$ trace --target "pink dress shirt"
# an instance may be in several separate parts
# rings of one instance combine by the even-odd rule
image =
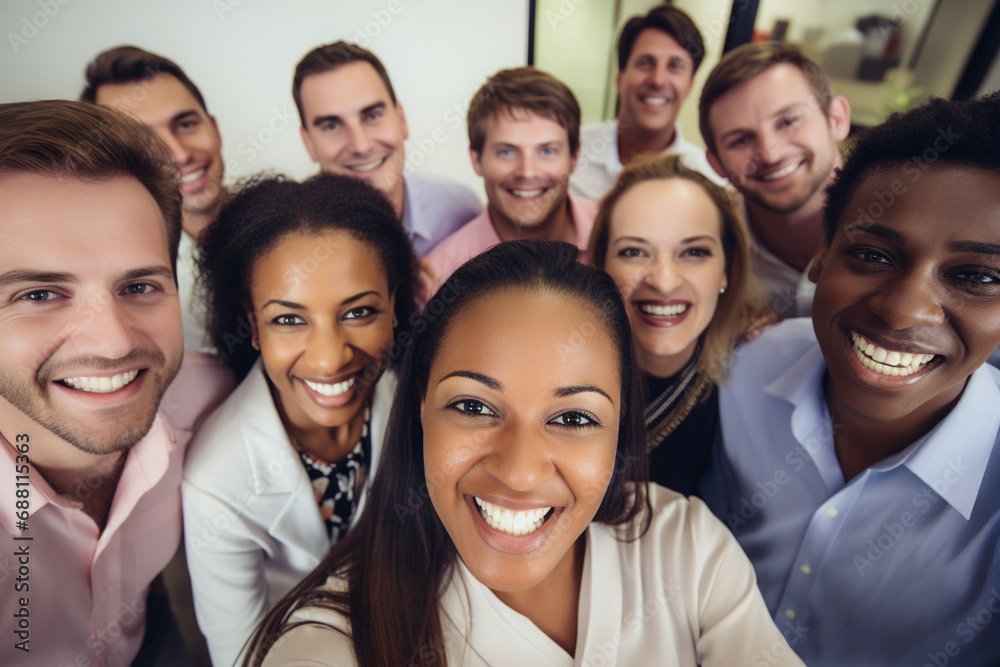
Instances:
[[[179,373],[162,400],[158,414],[148,434],[129,451],[112,503],[106,528],[102,533],[77,503],[58,495],[32,466],[28,491],[30,503],[27,531],[17,528],[15,487],[15,451],[8,439],[16,439],[16,433],[0,436],[0,617],[0,665],[103,666],[129,666],[138,651],[144,637],[148,586],[176,552],[182,534],[180,488],[184,452],[192,433],[234,386],[230,372],[214,357],[188,350]],[[29,653],[16,648],[20,620],[14,615],[28,609]]]
[[[425,258],[435,270],[435,284],[425,299],[429,299],[443,284],[454,271],[466,261],[501,242],[489,217],[488,206],[481,213],[455,232],[437,244]],[[592,227],[598,210],[598,203],[584,198],[569,194],[570,208],[576,236],[576,244],[582,253],[586,252]]]

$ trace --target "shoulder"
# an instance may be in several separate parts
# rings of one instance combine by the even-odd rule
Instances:
[[[288,619],[288,625],[295,625],[280,637],[270,649],[263,662],[264,667],[315,665],[357,665],[351,637],[351,627],[349,618],[339,611],[324,607],[310,606],[296,609]],[[319,590],[329,592],[344,592],[346,585],[343,579],[331,576]]]
[[[784,373],[789,366],[818,345],[812,323],[811,318],[796,318],[784,321],[763,331],[758,338],[740,346],[734,352],[734,358],[730,368],[730,385],[736,385],[752,377],[757,378],[764,384]]]
[[[472,189],[466,185],[454,180],[432,174],[412,173],[405,176],[405,181],[408,186],[413,186],[417,192],[448,196],[458,199],[472,200],[478,203],[478,199]]]
[[[426,257],[439,272],[453,268],[467,259],[483,250],[483,244],[489,242],[484,240],[492,230],[486,209],[481,212],[435,246]]]
[[[180,369],[163,396],[160,407],[168,422],[175,427],[192,431],[196,430],[230,393],[235,383],[232,373],[226,365],[216,356],[186,348]]]
[[[200,486],[204,484],[216,486],[221,478],[243,479],[241,475],[234,474],[238,470],[251,467],[247,454],[258,442],[276,450],[274,439],[285,437],[262,370],[259,363],[254,365],[247,376],[205,423],[193,439],[186,457],[184,475],[185,481]],[[219,470],[227,470],[231,473],[224,476],[217,475]]]
[[[595,150],[600,147],[586,144],[601,142],[606,143],[616,139],[617,131],[617,121],[612,120],[603,122],[590,124],[580,127],[580,138],[581,148],[595,152],[602,152]]]

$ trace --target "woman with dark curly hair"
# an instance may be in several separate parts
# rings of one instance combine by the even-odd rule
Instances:
[[[407,340],[402,332],[413,312],[412,281],[415,262],[409,242],[386,198],[358,179],[321,174],[302,183],[271,177],[249,181],[226,205],[204,235],[200,267],[211,339],[242,384],[206,423],[188,453],[182,487],[187,551],[197,617],[215,664],[232,664],[255,626],[274,603],[318,564],[332,544],[344,536],[358,515],[378,459],[396,381],[390,368]]]

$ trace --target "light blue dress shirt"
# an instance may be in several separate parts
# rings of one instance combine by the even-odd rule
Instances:
[[[699,490],[715,514],[730,527],[754,565],[765,602],[790,644],[809,667],[1000,666],[1000,385],[1000,371],[985,364],[972,374],[960,401],[934,429],[902,451],[874,465],[846,484],[834,450],[833,429],[822,388],[826,367],[809,319],[788,320],[739,350],[728,384],[720,389],[721,439],[715,443],[712,468]]]
[[[482,208],[482,203],[470,188],[457,182],[431,175],[411,173],[404,175],[405,191],[402,224],[408,235],[418,257],[423,257],[439,242],[478,215]]]

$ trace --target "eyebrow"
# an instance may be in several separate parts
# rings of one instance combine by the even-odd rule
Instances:
[[[854,233],[860,232],[867,233],[892,241],[902,241],[902,235],[897,231],[891,228],[885,226],[872,223],[860,223],[844,229],[845,234],[849,236]]]
[[[482,374],[469,371],[458,370],[450,373],[441,378],[441,381],[453,377],[462,377],[471,379],[480,383],[495,391],[503,391],[503,385],[495,379]]]
[[[200,119],[200,115],[198,113],[196,109],[191,109],[180,112],[173,116],[171,120],[172,123],[176,123],[180,121],[185,119],[190,116],[193,116]]]
[[[564,397],[587,392],[595,392],[606,398],[614,406],[614,402],[610,395],[603,390],[593,385],[573,385],[571,386],[558,388],[554,392],[555,397]]]
[[[311,123],[315,128],[327,122],[342,122],[342,116],[333,114],[332,115],[320,116],[313,119]],[[360,110],[359,114],[362,115],[373,111],[387,108],[387,104],[383,101],[380,101],[365,107]]]
[[[261,305],[261,310],[273,304],[286,308],[304,310],[305,306],[297,303],[278,299],[272,299]],[[380,295],[376,290],[368,290],[344,299],[339,305],[343,306],[359,300],[369,295]]]
[[[711,241],[716,243],[720,243],[716,238],[706,234],[686,238],[681,240],[679,244],[687,244],[702,241]],[[614,240],[615,244],[623,242],[641,243],[650,244],[649,240],[641,237],[627,236],[619,237]]]
[[[0,275],[0,288],[19,283],[36,283],[41,284],[64,283],[76,284],[80,282],[79,277],[71,273],[24,270],[14,270]],[[125,272],[117,278],[116,282],[126,282],[147,277],[158,276],[168,279],[173,279],[173,273],[169,268],[161,266],[153,266],[134,269]]]
[[[493,390],[498,391],[503,391],[503,385],[497,380],[491,377],[475,372],[458,370],[450,373],[441,378],[441,381],[453,377],[465,377],[481,383]],[[614,401],[604,390],[592,385],[573,385],[565,387],[561,387],[554,390],[553,395],[559,398],[587,392],[594,392],[603,396],[614,405]]]
[[[990,243],[970,241],[958,241],[951,244],[951,248],[958,251],[992,255],[1000,255],[1000,245]]]

